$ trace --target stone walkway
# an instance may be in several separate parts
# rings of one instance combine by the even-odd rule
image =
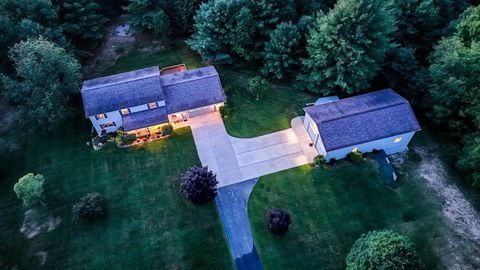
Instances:
[[[245,139],[232,137],[228,135],[224,125],[222,119],[218,113],[214,113],[196,117],[189,120],[197,149],[200,159],[203,165],[208,167],[217,174],[217,178],[219,182],[219,187],[230,185],[268,174],[292,168],[310,163],[317,154],[315,148],[308,146],[311,141],[303,126],[303,117],[297,117],[292,120],[292,128],[258,137]]]

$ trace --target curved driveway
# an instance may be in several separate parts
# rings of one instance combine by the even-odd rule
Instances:
[[[211,113],[189,119],[198,153],[201,161],[204,166],[208,166],[211,170],[217,174],[217,178],[219,182],[219,187],[230,185],[272,173],[292,168],[312,162],[314,157],[317,155],[315,148],[308,146],[311,141],[303,126],[303,117],[297,117],[292,120],[292,128],[258,137],[244,139],[229,136],[226,130],[221,117],[218,113]]]

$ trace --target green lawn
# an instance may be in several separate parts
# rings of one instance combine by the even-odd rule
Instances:
[[[228,132],[233,136],[240,137],[253,137],[289,128],[291,119],[300,115],[304,115],[303,108],[306,104],[316,101],[316,96],[305,92],[300,92],[293,89],[290,85],[273,83],[267,96],[257,101],[255,98],[246,92],[246,81],[250,78],[259,75],[258,67],[253,67],[246,65],[223,65],[216,66],[220,74],[223,85],[227,95],[232,114],[224,120]],[[185,63],[188,69],[196,68],[205,65],[199,56],[189,49],[183,41],[175,41],[168,44],[165,49],[154,53],[142,53],[134,50],[130,55],[119,58],[114,66],[103,72],[104,75],[108,75],[147,67],[157,65],[161,67],[169,66],[181,63]]]
[[[0,237],[0,269],[39,269],[38,259],[33,255],[41,250],[47,253],[47,261],[43,269],[232,269],[232,263],[227,244],[217,211],[213,203],[200,207],[196,207],[184,200],[179,193],[179,178],[188,167],[200,164],[191,132],[189,128],[178,130],[171,138],[128,149],[111,148],[95,152],[85,145],[89,135],[90,126],[85,119],[72,119],[69,124],[64,124],[55,134],[30,136],[23,150],[6,161],[11,164],[2,174],[0,185],[0,206],[2,210],[0,221],[1,232]],[[43,173],[46,178],[46,202],[52,215],[61,217],[62,221],[57,229],[28,240],[19,231],[23,221],[24,210],[12,190],[14,182],[27,172]],[[71,207],[82,195],[93,191],[103,193],[107,204],[107,215],[103,220],[90,224],[81,223],[76,224],[71,221]]]
[[[262,177],[253,190],[248,205],[249,215],[258,252],[266,269],[345,269],[345,257],[354,241],[362,234],[372,230],[392,229],[408,236],[413,240],[428,269],[435,269],[438,265],[438,259],[431,248],[442,243],[435,243],[435,237],[439,235],[442,222],[440,206],[432,196],[431,192],[425,192],[425,184],[415,179],[400,178],[400,186],[396,191],[386,187],[379,175],[374,161],[369,161],[358,166],[347,162],[341,162],[329,169],[314,169],[308,165]],[[282,208],[292,214],[292,224],[288,233],[284,238],[274,237],[266,231],[265,217],[268,210],[273,207]]]

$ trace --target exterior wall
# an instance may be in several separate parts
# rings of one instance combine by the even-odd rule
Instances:
[[[93,126],[96,130],[98,134],[102,134],[102,129],[99,125],[111,122],[115,122],[115,126],[108,127],[105,129],[107,133],[116,131],[118,128],[123,126],[122,117],[119,111],[113,111],[111,112],[105,113],[107,117],[106,118],[97,120],[95,116],[90,116],[89,118],[91,121]]]
[[[359,152],[365,153],[370,152],[374,150],[384,150],[387,155],[405,151],[408,149],[408,144],[412,138],[415,132],[406,133],[374,141],[348,147],[340,149],[327,152],[326,157],[327,160],[334,158],[338,160],[344,158],[351,152],[356,148]],[[401,142],[395,143],[395,138],[401,138]]]
[[[304,126],[312,141],[318,153],[324,156],[326,152],[324,148],[323,142],[320,135],[319,136],[318,128],[316,124],[306,112],[304,122]],[[315,130],[312,130],[312,126],[313,128]]]

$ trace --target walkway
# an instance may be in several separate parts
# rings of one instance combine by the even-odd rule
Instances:
[[[200,159],[203,165],[208,167],[217,174],[217,178],[219,182],[219,187],[230,185],[272,173],[288,169],[310,163],[317,154],[314,148],[308,145],[311,141],[303,126],[303,117],[297,117],[292,120],[292,128],[258,137],[245,139],[231,137],[228,134],[223,123],[222,119],[218,113],[214,113],[196,117],[189,120],[197,149]]]
[[[252,234],[248,218],[247,208],[247,204],[250,193],[258,179],[252,179],[239,183],[219,188],[216,202],[229,244],[231,253],[238,270],[246,269],[251,270],[263,269],[254,245]]]

